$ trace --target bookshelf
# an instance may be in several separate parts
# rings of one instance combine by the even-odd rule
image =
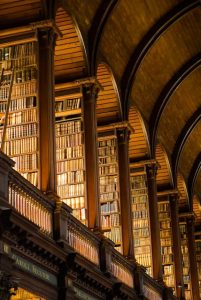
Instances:
[[[101,132],[98,135],[98,154],[99,176],[99,189],[100,197],[99,199],[100,203],[101,225],[102,230],[105,236],[110,239],[115,243],[115,249],[122,253],[122,236],[121,219],[120,202],[119,179],[118,156],[118,148],[116,131],[115,129],[107,133]]]
[[[87,216],[86,211],[87,207],[86,200],[85,165],[84,144],[84,138],[82,112],[82,99],[81,94],[77,95],[65,95],[56,97],[55,102],[55,121],[56,149],[56,162],[57,184],[57,192],[63,201],[73,209],[73,215],[84,224],[87,225]]]
[[[161,201],[159,202],[158,203],[158,212],[160,228],[161,253],[162,261],[163,279],[167,286],[172,288],[175,293],[175,270],[174,259],[173,248],[172,229],[171,218],[170,209],[170,205],[169,201]]]
[[[149,217],[149,206],[147,184],[147,180],[146,171],[144,167],[135,168],[130,164],[130,182],[131,194],[132,216],[133,231],[134,249],[135,257],[138,263],[146,267],[146,272],[152,277],[152,261],[151,238]]]
[[[27,42],[27,43],[11,45],[0,48],[0,70],[3,74],[0,90],[0,139],[2,142],[3,128],[5,122],[4,118],[8,99],[9,85],[11,78],[12,71],[14,68],[13,84],[11,94],[11,99],[7,123],[7,127],[5,139],[5,153],[15,161],[15,169],[19,172],[34,185],[38,187],[39,179],[39,144],[38,99],[38,80],[37,59],[38,48],[36,42]]]
[[[195,246],[196,256],[197,266],[198,274],[199,288],[199,293],[201,298],[201,239],[195,239]]]
[[[185,299],[188,300],[192,299],[191,288],[191,282],[190,271],[189,252],[188,247],[187,230],[187,226],[186,222],[180,222],[179,225],[179,227],[181,235],[181,248],[183,264],[183,277],[185,292]]]

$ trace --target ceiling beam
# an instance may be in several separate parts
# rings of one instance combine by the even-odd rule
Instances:
[[[176,180],[176,175],[177,173],[180,156],[185,144],[185,143],[193,130],[198,122],[201,120],[201,106],[200,106],[189,119],[183,128],[175,144],[172,154],[173,175]]]
[[[166,14],[155,24],[153,26],[147,33],[140,42],[134,51],[129,60],[122,77],[121,83],[122,97],[124,101],[124,105],[123,110],[124,108],[125,117],[127,117],[128,111],[129,102],[129,98],[131,91],[134,79],[138,69],[142,61],[151,47],[156,41],[172,24],[176,22],[186,14],[193,9],[201,5],[201,2],[198,0],[194,0],[192,1],[184,1],[175,7]]]
[[[198,175],[201,168],[201,151],[196,158],[193,165],[189,175],[188,182],[189,197],[191,206],[191,210],[193,208],[192,201],[194,190],[195,183]]]
[[[197,68],[201,65],[201,53],[200,53],[191,59],[180,68],[164,87],[159,97],[154,106],[150,119],[150,127],[149,125],[150,131],[150,132],[151,154],[154,155],[155,151],[156,140],[156,136],[159,122],[163,112],[171,96],[182,82],[187,77]]]
[[[96,63],[97,51],[99,43],[101,39],[101,36],[103,32],[105,25],[112,11],[116,4],[117,4],[118,0],[102,0],[100,5],[94,17],[93,22],[89,31],[89,39],[88,37],[89,45],[88,43],[90,58],[90,72],[91,76],[95,76],[96,68]]]

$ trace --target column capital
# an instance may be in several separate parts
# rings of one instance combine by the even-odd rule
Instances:
[[[90,102],[96,102],[97,97],[99,92],[101,88],[97,81],[93,81],[95,82],[85,82],[81,83],[81,90],[83,94],[84,101],[86,101],[86,100]]]
[[[117,135],[119,144],[124,144],[128,143],[128,142],[130,138],[131,131],[130,131],[129,127],[120,127],[122,128],[117,128]]]
[[[49,28],[42,28],[38,29],[38,33],[40,46],[42,49],[45,49],[50,48],[48,49],[53,50],[55,46],[57,36],[53,28],[51,27],[47,27]]]
[[[151,162],[146,164],[146,166],[147,176],[148,176],[153,179],[155,179],[157,174],[158,165],[156,161],[151,161]]]

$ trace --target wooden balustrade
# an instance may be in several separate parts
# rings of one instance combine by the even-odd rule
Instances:
[[[99,242],[95,235],[89,230],[86,227],[79,223],[78,225],[78,222],[70,213],[68,218],[66,218],[66,240],[69,245],[76,251],[83,256],[92,262],[97,265],[99,265],[99,246],[98,244]]]

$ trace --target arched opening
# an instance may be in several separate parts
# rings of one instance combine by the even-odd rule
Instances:
[[[172,173],[168,157],[166,152],[164,148],[161,144],[157,144],[156,149],[155,155],[158,165],[157,176],[156,178],[158,190],[162,190],[171,188],[173,186],[173,182]]]
[[[120,101],[116,84],[114,78],[110,69],[105,63],[102,63],[98,65],[97,72],[97,78],[98,82],[102,85],[103,90],[99,91],[97,99],[96,111],[97,117],[97,121],[99,125],[107,123],[110,123],[120,121],[122,118],[122,114]]]
[[[179,197],[178,201],[179,209],[180,212],[188,211],[189,209],[189,198],[187,189],[185,181],[181,173],[178,173],[177,178],[177,188],[179,193]]]
[[[84,50],[84,47],[80,33],[75,23],[72,18],[63,8],[58,8],[56,15],[56,23],[63,37],[57,39],[56,43],[55,52],[54,64],[55,74],[55,78],[57,83],[71,80],[79,78],[87,75],[87,63],[86,54]]]
[[[193,197],[193,211],[195,218],[195,227],[201,223],[201,207],[200,200],[199,196],[195,194]]]
[[[129,147],[129,155],[130,161],[144,160],[149,158],[148,157],[150,156],[150,151],[148,138],[145,126],[142,118],[140,113],[139,112],[136,107],[132,106],[131,106],[129,110],[129,115],[128,120],[131,126],[134,130],[134,132],[130,134]]]

